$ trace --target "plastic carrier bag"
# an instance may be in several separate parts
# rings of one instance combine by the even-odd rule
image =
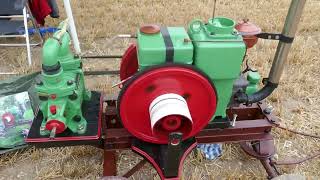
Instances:
[[[5,80],[0,81],[0,154],[13,150],[23,148],[21,147],[26,147],[24,139],[28,134],[31,125],[34,118],[34,113],[37,112],[38,104],[39,101],[34,87],[36,77],[39,75],[39,72],[34,73]]]

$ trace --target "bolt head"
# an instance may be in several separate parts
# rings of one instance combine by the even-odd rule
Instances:
[[[269,107],[266,108],[262,111],[266,114],[271,114],[273,110],[273,108]]]
[[[80,122],[81,121],[81,117],[78,115],[77,115],[73,117],[73,120],[77,122]]]
[[[78,96],[75,92],[71,95],[69,95],[69,99],[71,100],[75,100],[79,97]]]
[[[39,86],[42,86],[43,84],[44,83],[40,80],[39,80],[35,83]]]
[[[81,123],[78,127],[78,130],[83,130],[84,129],[84,125],[82,124]]]
[[[67,86],[68,84],[69,86],[73,84],[74,83],[73,80],[68,80],[67,82]]]

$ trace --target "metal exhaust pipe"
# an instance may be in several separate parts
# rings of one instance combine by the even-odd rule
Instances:
[[[284,67],[287,61],[287,59],[292,43],[287,43],[280,41],[279,41],[271,69],[269,74],[269,78],[268,81],[275,84],[278,84],[280,80]],[[293,39],[296,33],[297,29],[303,10],[306,0],[292,0],[286,19],[284,27],[282,31],[282,35]]]
[[[286,19],[282,32],[282,37],[288,40],[286,41],[279,41],[273,62],[269,75],[268,79],[264,87],[257,92],[251,95],[248,95],[242,92],[235,94],[235,100],[241,103],[245,103],[249,104],[260,101],[264,99],[270,95],[276,89],[278,85],[286,63],[287,59],[292,43],[294,37],[296,33],[297,29],[303,10],[306,0],[292,0]]]

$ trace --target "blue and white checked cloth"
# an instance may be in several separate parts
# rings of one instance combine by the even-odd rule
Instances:
[[[221,156],[222,154],[222,144],[199,144],[197,147],[201,152],[203,156],[204,157],[208,160],[213,160]]]

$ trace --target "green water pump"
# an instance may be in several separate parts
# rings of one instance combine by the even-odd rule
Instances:
[[[42,71],[40,78],[37,82],[36,87],[40,101],[39,109],[42,114],[43,118],[40,129],[40,135],[50,135],[52,139],[57,134],[64,133],[68,128],[72,133],[85,134],[87,127],[87,122],[83,115],[81,107],[83,102],[91,99],[91,92],[85,89],[84,78],[81,59],[73,54],[70,49],[70,36],[66,30],[67,28],[67,21],[60,23],[59,30],[54,35],[45,42],[42,53],[43,57],[42,62]]]

